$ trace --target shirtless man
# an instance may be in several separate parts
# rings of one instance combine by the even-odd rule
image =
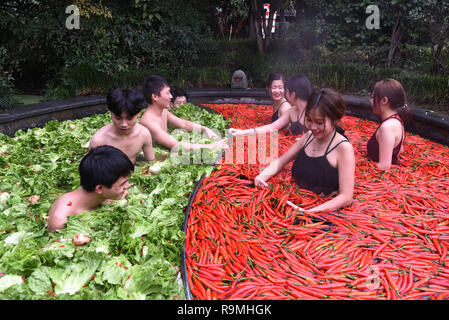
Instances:
[[[76,215],[85,211],[91,211],[97,208],[106,200],[121,200],[126,197],[129,186],[128,179],[134,169],[134,165],[126,155],[120,150],[112,146],[104,145],[90,150],[86,156],[80,162],[79,169],[81,188],[72,191],[61,196],[52,206],[48,214],[48,230],[53,233],[57,229],[63,229],[68,217]]]
[[[141,149],[143,151],[145,160],[150,161],[155,159],[155,155],[153,149],[151,133],[143,126],[137,123],[138,117],[142,109],[146,107],[146,102],[144,96],[140,91],[133,89],[125,89],[117,88],[108,93],[107,100],[108,108],[112,119],[111,123],[99,129],[92,137],[90,142],[89,149],[102,145],[110,145],[119,149],[125,153],[134,164]]]
[[[210,138],[219,138],[217,134],[213,132],[210,128],[179,118],[168,111],[172,97],[167,81],[162,77],[155,75],[150,75],[145,80],[143,87],[143,93],[148,102],[148,106],[139,123],[148,128],[153,138],[162,145],[172,150],[177,150],[181,144],[185,150],[198,150],[204,148],[216,149],[219,148],[227,148],[226,139],[221,140],[208,144],[196,144],[184,142],[180,142],[167,132],[167,128],[169,124],[181,129],[191,132],[197,130],[204,133]]]

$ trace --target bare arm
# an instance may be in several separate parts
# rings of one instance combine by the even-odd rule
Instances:
[[[218,138],[220,137],[209,128],[178,117],[172,114],[173,113],[168,113],[168,115],[167,120],[169,124],[192,133],[193,130],[197,130],[204,133],[210,138]]]
[[[241,130],[242,129],[235,129],[233,128],[229,130],[230,133],[235,136],[240,136],[254,134],[262,134],[270,131],[271,130],[280,130],[286,127],[290,124],[291,120],[291,112],[294,110],[289,110],[289,111],[285,113],[274,122],[271,123],[260,127]]]
[[[146,160],[149,161],[155,160],[155,155],[153,147],[152,139],[150,131],[144,127],[142,128],[145,133],[144,136],[144,143],[142,148],[144,153],[144,155]]]
[[[100,140],[96,132],[92,137],[90,141],[88,149],[90,150],[100,145],[101,144],[99,140]]]
[[[284,167],[295,158],[304,145],[306,140],[306,135],[303,135],[290,149],[279,158],[275,160],[258,175],[255,179],[255,185],[263,187],[269,186],[266,181],[278,173]]]
[[[58,199],[52,206],[48,214],[49,218],[47,227],[48,231],[52,233],[56,230],[65,228],[65,224],[67,221],[67,217],[68,213],[64,212],[66,211],[63,205],[61,205],[62,201]]]
[[[383,170],[387,170],[391,168],[392,155],[394,147],[395,139],[394,133],[395,127],[390,123],[386,122],[378,129],[378,135],[377,139],[379,143],[379,162],[376,164],[379,169]]]
[[[146,126],[149,130],[154,140],[171,150],[176,152],[181,145],[182,145],[185,150],[198,150],[204,148],[216,149],[217,148],[225,148],[227,147],[225,139],[218,141],[216,141],[210,144],[195,144],[188,142],[178,141],[172,136],[166,132],[159,126],[155,124],[149,123],[141,122],[142,125]]]

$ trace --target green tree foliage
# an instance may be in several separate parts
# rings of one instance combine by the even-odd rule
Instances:
[[[333,50],[347,50],[352,47],[363,46],[367,48],[372,46],[378,55],[377,48],[386,48],[381,58],[388,67],[392,67],[399,48],[401,44],[422,46],[431,48],[434,62],[434,72],[446,72],[445,68],[447,64],[446,53],[448,49],[449,37],[449,0],[413,0],[409,1],[387,0],[360,0],[356,1],[340,0],[296,1],[297,17],[296,24],[290,28],[285,38],[292,48],[309,48],[314,46],[321,45]],[[366,8],[371,5],[376,5],[379,9],[379,14],[380,29],[367,29],[365,22],[370,15],[366,12]]]
[[[23,0],[25,1],[6,1],[1,5],[0,30],[0,43],[8,50],[8,54],[2,61],[3,67],[14,76],[16,85],[23,89],[41,89],[46,85],[53,87],[60,85],[64,86],[78,94],[83,90],[105,83],[122,72],[131,72],[137,70],[167,70],[168,74],[176,72],[177,68],[198,62],[203,48],[213,46],[212,33],[207,21],[214,12],[210,5],[204,5],[206,1],[187,2],[179,0],[143,0],[75,1],[80,7],[80,29],[69,30],[64,26],[68,15],[64,10],[72,2],[51,0],[43,1]]]

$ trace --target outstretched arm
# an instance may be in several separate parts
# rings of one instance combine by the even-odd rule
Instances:
[[[219,136],[209,128],[193,122],[183,119],[180,118],[176,116],[171,113],[168,113],[168,115],[167,120],[168,124],[172,125],[178,128],[183,129],[189,132],[192,132],[193,130],[197,130],[204,133],[209,137],[207,138],[219,138]]]
[[[290,149],[279,158],[270,163],[270,165],[263,170],[255,179],[255,186],[266,187],[269,185],[265,182],[275,175],[280,171],[290,162],[295,159],[295,158],[299,152],[303,147],[306,140],[306,135],[303,135]]]
[[[277,119],[276,121],[266,125],[255,128],[245,129],[236,129],[232,128],[228,131],[234,136],[241,136],[253,134],[263,134],[270,131],[271,130],[280,130],[288,126],[288,125],[291,121],[291,112],[287,112]]]

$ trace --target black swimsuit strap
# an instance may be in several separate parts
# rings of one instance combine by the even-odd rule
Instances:
[[[336,135],[337,131],[338,130],[335,130],[333,136],[328,145],[324,154],[325,155],[329,154],[328,153],[329,148],[333,141]]]
[[[289,102],[286,100],[282,102],[275,111],[276,112],[279,110],[283,103],[284,105],[285,102]]]
[[[303,148],[304,151],[305,149],[313,140],[313,134],[311,132],[307,139]],[[311,137],[312,139],[310,139]]]
[[[338,147],[341,143],[345,142],[349,142],[350,141],[346,139],[344,140],[343,140],[338,143],[330,150],[324,155],[326,155],[333,151],[334,149]]]
[[[300,123],[300,120],[302,116],[303,116],[305,112],[305,108],[304,108],[300,115],[299,114],[298,118],[296,122]]]

